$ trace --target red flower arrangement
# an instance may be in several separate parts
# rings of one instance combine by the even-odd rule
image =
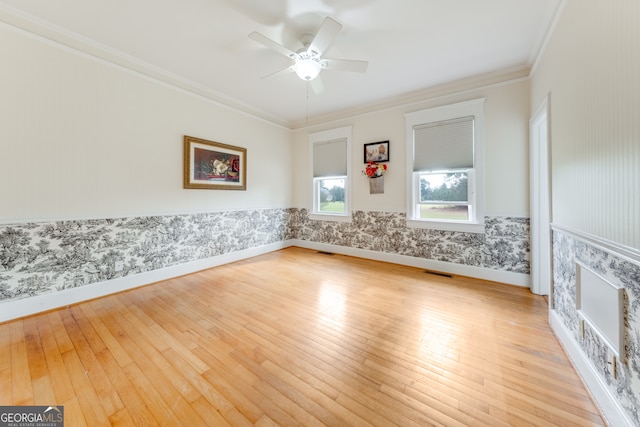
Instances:
[[[376,178],[382,176],[387,170],[387,165],[383,163],[377,163],[372,161],[367,164],[366,169],[362,173],[369,178]]]

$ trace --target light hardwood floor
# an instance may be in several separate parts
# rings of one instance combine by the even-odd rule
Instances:
[[[525,289],[466,278],[444,278],[413,268],[295,248],[288,249],[0,325],[0,405],[64,405],[66,427],[181,425],[190,426],[459,426],[585,426],[605,424],[548,325],[546,301]]]

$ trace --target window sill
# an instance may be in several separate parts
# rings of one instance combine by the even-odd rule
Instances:
[[[452,222],[419,220],[411,219],[407,219],[407,226],[411,228],[415,228],[430,229],[446,231],[452,231],[483,234],[485,233],[485,223]]]
[[[347,222],[351,221],[351,215],[347,214],[328,214],[312,213],[308,215],[311,220],[324,221],[343,222]]]

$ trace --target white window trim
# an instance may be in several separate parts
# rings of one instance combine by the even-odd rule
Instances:
[[[351,158],[352,126],[347,126],[338,128],[309,134],[308,138],[309,144],[309,185],[311,197],[311,201],[309,218],[313,220],[336,221],[351,221],[351,215]],[[321,213],[317,212],[316,196],[313,172],[313,144],[336,140],[338,139],[346,139],[346,149],[347,173],[345,183],[345,213]]]
[[[406,209],[407,223],[408,227],[479,233],[485,233],[484,214],[484,104],[485,98],[478,99],[422,110],[405,114],[406,158],[406,195],[407,205]],[[474,203],[472,207],[475,220],[469,221],[454,221],[418,219],[415,212],[417,203],[415,199],[418,186],[416,175],[413,171],[414,141],[414,126],[453,119],[466,116],[474,116],[474,170],[475,192],[472,196]]]

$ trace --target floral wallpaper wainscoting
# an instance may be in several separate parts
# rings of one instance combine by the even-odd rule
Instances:
[[[560,318],[564,326],[568,330],[598,374],[603,378],[611,393],[618,401],[634,424],[640,426],[640,265],[601,247],[563,231],[554,230],[553,237],[554,291],[553,309]],[[599,335],[586,324],[583,337],[580,330],[580,324],[576,306],[576,262],[579,262],[604,278],[609,282],[624,289],[624,320],[625,338],[622,361],[616,360],[616,376],[608,362],[608,346]]]
[[[11,224],[0,225],[0,304],[93,284],[103,283],[140,274],[274,244],[294,244],[297,240],[405,256],[421,260],[431,260],[528,275],[529,271],[529,218],[503,217],[486,217],[486,232],[482,234],[407,228],[404,213],[355,211],[350,222],[317,221],[310,219],[306,209],[289,208],[219,212],[195,214]]]
[[[529,218],[515,217],[485,217],[486,230],[484,234],[411,228],[407,227],[405,213],[354,211],[351,222],[335,222],[311,220],[306,209],[291,209],[289,229],[293,238],[303,240],[369,250],[426,259],[524,274],[530,274]]]
[[[0,225],[0,301],[4,302],[110,280],[130,275],[159,269],[237,251],[283,241],[286,236],[288,212],[285,208],[211,213],[90,220],[82,220]]]

